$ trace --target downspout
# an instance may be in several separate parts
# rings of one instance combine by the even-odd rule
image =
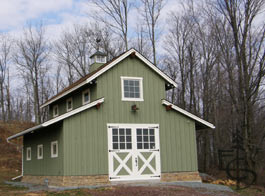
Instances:
[[[21,152],[22,150],[22,157],[21,155],[22,162],[21,175],[15,177],[11,179],[13,181],[19,178],[22,178],[24,174],[23,160],[23,145],[20,146],[20,145],[13,143],[8,140],[8,137],[7,139],[7,143],[9,143],[9,144],[17,146],[22,149]]]

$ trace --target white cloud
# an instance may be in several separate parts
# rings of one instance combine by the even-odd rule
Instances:
[[[43,14],[49,13],[52,12],[58,12],[58,11],[71,8],[73,4],[72,0],[0,0],[0,30],[8,30],[10,29],[19,27],[24,25],[27,20],[34,19],[39,17]]]

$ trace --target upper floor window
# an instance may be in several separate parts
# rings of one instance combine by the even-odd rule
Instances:
[[[121,77],[122,95],[122,100],[125,101],[143,101],[143,81],[142,83],[143,78],[137,77]]]
[[[53,158],[58,157],[58,141],[55,141],[51,142],[51,157]]]
[[[72,110],[73,108],[73,101],[72,97],[66,100],[66,111],[68,112]]]
[[[31,160],[31,147],[27,147],[26,150],[26,159],[27,161]]]
[[[54,105],[53,108],[53,117],[57,117],[59,114],[59,110],[58,105]]]
[[[87,90],[83,91],[82,96],[83,105],[89,103],[90,101],[90,92],[88,88]]]
[[[38,145],[37,148],[37,159],[43,159],[43,145],[41,144],[42,145]]]

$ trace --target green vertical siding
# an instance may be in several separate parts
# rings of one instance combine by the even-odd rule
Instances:
[[[64,126],[64,175],[85,175],[108,174],[107,123],[139,123],[148,124],[155,123],[160,125],[161,172],[193,171],[197,171],[197,162],[195,132],[195,122],[184,116],[174,111],[166,111],[164,106],[161,103],[161,99],[165,98],[165,81],[147,66],[143,64],[140,60],[136,59],[127,58],[97,79],[97,98],[105,97],[105,101],[100,109],[93,108],[73,116],[63,121]],[[143,77],[143,92],[144,102],[139,102],[121,101],[121,76]],[[132,112],[130,106],[136,104],[139,109],[137,112]]]
[[[62,123],[58,124],[51,126],[45,130],[39,130],[33,134],[29,134],[25,135],[23,140],[24,144],[23,149],[23,153],[24,175],[63,175],[63,156],[64,152],[63,147],[63,132]],[[51,158],[51,142],[56,140],[58,141],[58,158]],[[43,159],[37,160],[37,145],[41,145],[39,144],[43,144]],[[26,148],[31,146],[31,160],[29,161],[26,160]]]

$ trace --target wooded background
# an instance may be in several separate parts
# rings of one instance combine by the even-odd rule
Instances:
[[[243,139],[244,154],[248,167],[257,172],[260,181],[265,181],[265,50],[265,43],[264,0],[209,0],[195,1],[189,0],[180,5],[182,11],[169,13],[166,21],[159,20],[161,11],[166,3],[166,0],[141,0],[136,3],[132,0],[88,0],[88,3],[98,8],[95,13],[88,13],[88,23],[81,25],[73,24],[72,28],[65,30],[58,39],[50,41],[45,33],[45,28],[41,22],[25,26],[22,37],[13,37],[8,33],[0,33],[0,119],[5,122],[12,121],[31,122],[40,123],[46,119],[47,111],[39,109],[39,106],[52,96],[78,79],[88,74],[90,63],[89,57],[98,49],[107,54],[109,60],[132,47],[141,53],[178,83],[178,88],[168,91],[168,99],[177,105],[210,122],[216,126],[216,130],[205,130],[197,131],[197,140],[200,171],[208,172],[218,167],[218,149],[230,149],[233,145],[233,140],[237,130]],[[137,25],[135,29],[130,29],[128,14],[133,7],[137,7],[138,14],[135,18]],[[101,41],[98,45],[96,41],[98,37]],[[18,90],[15,86],[22,83]],[[129,32],[133,32],[129,37]]]

